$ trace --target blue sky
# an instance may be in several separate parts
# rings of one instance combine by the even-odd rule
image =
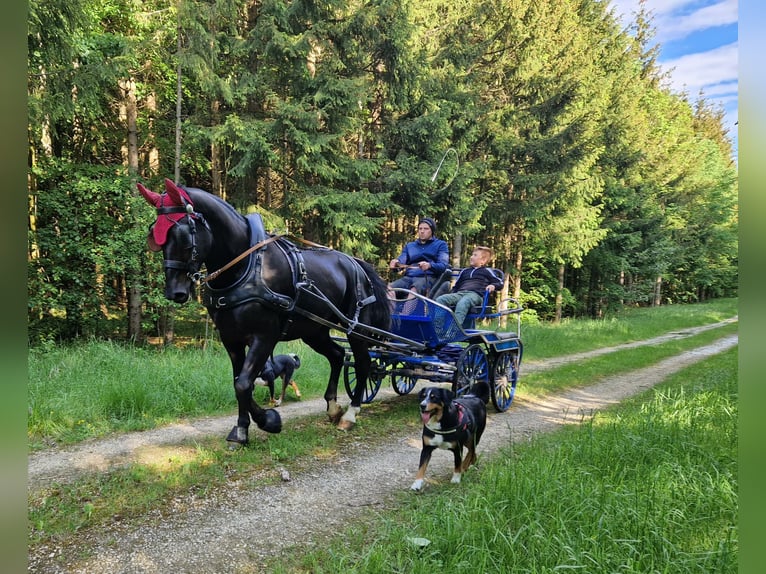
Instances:
[[[658,61],[663,70],[670,71],[669,87],[676,92],[686,92],[692,101],[696,101],[701,89],[705,99],[715,106],[720,106],[725,112],[724,125],[737,153],[738,145],[737,131],[738,109],[738,0],[646,0],[645,7],[652,15],[652,26],[656,32],[653,41],[660,45]],[[639,9],[639,0],[610,0],[610,5],[621,18],[624,26],[631,22],[634,14]]]

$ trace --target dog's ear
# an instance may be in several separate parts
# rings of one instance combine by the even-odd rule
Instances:
[[[443,389],[444,391],[444,396],[443,396],[445,403],[449,403],[450,402],[456,398],[456,396],[451,389]]]

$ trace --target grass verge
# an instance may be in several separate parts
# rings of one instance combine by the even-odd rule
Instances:
[[[369,515],[365,523],[343,532],[319,550],[304,552],[293,548],[268,568],[274,574],[398,572],[429,574],[435,571],[472,574],[476,572],[548,572],[574,570],[592,573],[633,572],[737,572],[738,547],[737,508],[737,349],[685,369],[657,387],[602,413],[583,426],[566,428],[523,445],[509,445],[505,454],[483,462],[480,472],[467,474],[459,492],[429,491],[420,496],[402,495],[396,509]]]

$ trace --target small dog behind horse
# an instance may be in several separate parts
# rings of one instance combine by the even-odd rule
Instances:
[[[476,448],[486,427],[487,417],[486,403],[489,399],[490,389],[488,383],[481,381],[474,384],[469,393],[457,398],[451,390],[438,387],[426,387],[419,392],[421,417],[423,422],[422,441],[419,469],[410,490],[419,491],[424,487],[426,470],[433,451],[438,448],[452,451],[454,458],[454,470],[451,483],[460,483],[462,472],[466,471],[476,460]],[[463,448],[467,448],[467,456],[463,458]]]
[[[270,396],[270,403],[278,407],[284,400],[286,391],[288,385],[294,390],[296,397],[300,398],[301,394],[296,382],[293,378],[293,374],[300,366],[300,360],[297,354],[292,353],[286,354],[276,355],[268,359],[264,368],[260,375],[255,380],[255,384],[260,384],[268,387]],[[278,377],[282,377],[282,388],[280,398],[275,401],[275,381]]]

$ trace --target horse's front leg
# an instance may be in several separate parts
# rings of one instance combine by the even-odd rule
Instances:
[[[350,343],[354,356],[354,363],[356,378],[356,386],[348,408],[338,424],[338,428],[344,430],[349,430],[355,426],[356,422],[356,415],[361,411],[361,401],[364,394],[371,365],[371,360],[367,345],[349,338]]]
[[[228,435],[227,440],[241,444],[247,444],[249,440],[249,427],[251,418],[264,432],[277,433],[281,432],[281,417],[275,409],[263,409],[255,401],[253,397],[254,381],[257,375],[261,372],[272,349],[258,341],[254,340],[243,360],[241,368],[237,374],[235,370],[234,387],[238,405],[238,415],[237,424]],[[232,355],[233,365],[235,360]]]
[[[226,440],[230,442],[241,444],[247,444],[248,440],[248,430],[250,423],[250,419],[248,405],[246,400],[241,400],[241,394],[238,390],[238,382],[244,363],[246,355],[244,343],[223,341],[231,362],[233,373],[233,382],[238,405],[238,415],[237,424],[228,435]]]

